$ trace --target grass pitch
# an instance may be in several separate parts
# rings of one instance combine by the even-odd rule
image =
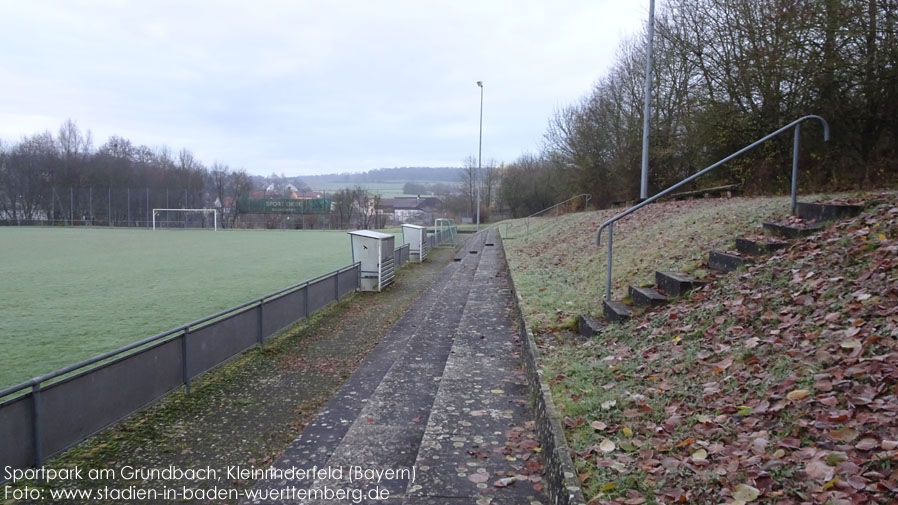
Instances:
[[[349,237],[344,231],[223,231],[193,230],[161,231],[83,228],[0,228],[0,350],[0,389],[228,308],[352,263]]]

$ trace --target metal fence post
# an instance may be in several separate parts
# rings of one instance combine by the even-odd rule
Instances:
[[[799,141],[800,131],[800,123],[795,125],[794,135],[793,156],[792,185],[791,186],[791,211],[792,215],[796,215],[797,209],[797,188],[798,166]]]
[[[340,297],[339,296],[339,270],[334,273],[334,301],[338,301]]]
[[[32,421],[33,439],[34,461],[36,468],[40,468],[43,462],[42,445],[42,430],[40,402],[40,394],[41,390],[39,381],[32,386],[32,400],[33,416]]]
[[[309,285],[307,282],[303,288],[304,295],[304,317],[310,317],[309,308]]]
[[[613,231],[614,223],[611,223],[608,227],[608,243],[607,266],[606,293],[606,300],[610,302],[611,301],[612,279],[611,281],[613,259],[612,255],[613,247]]]
[[[190,395],[190,382],[188,360],[188,349],[187,340],[190,333],[189,327],[186,327],[182,336],[182,380],[185,385],[186,394]]]
[[[264,334],[263,330],[264,310],[264,297],[260,299],[258,309],[258,340],[260,348],[264,348]]]

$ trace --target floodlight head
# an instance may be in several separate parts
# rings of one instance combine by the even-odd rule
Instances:
[[[482,88],[483,86],[483,85],[482,81],[477,81],[476,84],[479,85],[477,86]]]

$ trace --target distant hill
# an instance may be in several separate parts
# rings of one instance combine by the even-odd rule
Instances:
[[[327,194],[345,188],[359,186],[385,197],[428,194],[435,195],[446,195],[457,191],[462,169],[458,167],[399,167],[395,168],[382,168],[359,173],[340,173],[306,176],[280,176],[273,174],[266,176],[252,176],[253,185],[257,189],[273,188],[278,193],[289,184],[298,189],[301,194],[311,191]]]
[[[397,167],[395,168],[381,168],[359,173],[340,173],[298,177],[306,184],[313,187],[322,183],[339,183],[354,184],[388,182],[459,182],[462,168],[456,167]]]

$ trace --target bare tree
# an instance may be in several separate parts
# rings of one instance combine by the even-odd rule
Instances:
[[[244,169],[240,169],[231,173],[231,185],[234,197],[231,203],[231,226],[234,226],[238,217],[239,208],[238,203],[241,199],[248,199],[253,189],[253,184],[251,178]]]
[[[477,171],[478,167],[477,158],[472,155],[468,155],[464,160],[459,183],[459,190],[463,197],[467,198],[468,204],[469,216],[474,216],[476,207],[476,197],[478,176]]]
[[[216,204],[222,214],[222,227],[225,227],[227,222],[230,220],[230,215],[232,207],[227,197],[229,186],[231,182],[230,170],[227,166],[216,161],[211,167],[210,171],[210,175],[212,182],[212,188],[216,197]]]
[[[357,224],[360,229],[367,229],[377,224],[375,217],[377,213],[381,198],[379,194],[372,194],[366,189],[357,186],[352,191],[357,214]]]
[[[351,189],[345,188],[334,193],[332,197],[333,207],[332,220],[335,216],[337,219],[337,227],[342,229],[347,227],[351,224],[354,213],[355,206],[354,195]]]
[[[490,159],[482,166],[481,175],[481,204],[487,209],[491,209],[495,203],[495,192],[499,179],[499,172],[497,160]]]

